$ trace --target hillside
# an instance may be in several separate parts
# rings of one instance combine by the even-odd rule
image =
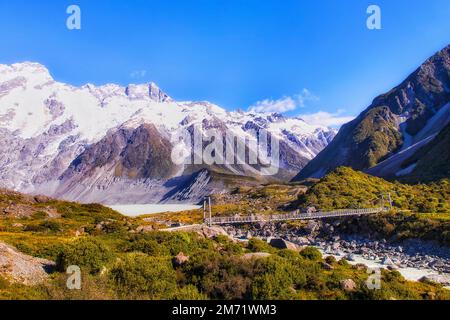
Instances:
[[[420,213],[446,213],[450,212],[450,184],[448,180],[445,180],[427,185],[423,184],[414,185],[402,184],[398,182],[392,182],[344,167],[340,167],[323,178],[318,183],[314,185],[304,194],[300,195],[298,200],[297,205],[301,207],[314,206],[324,210],[346,208],[364,208],[377,206],[381,206],[381,197],[384,196],[385,200],[384,205],[388,207],[387,197],[389,192],[392,199],[392,204],[395,209],[408,210]]]
[[[340,166],[347,166],[361,171],[366,170],[402,152],[408,150],[410,157],[444,128],[450,120],[450,49],[449,45],[429,59],[398,86],[389,92],[374,99],[373,103],[353,121],[343,126],[334,140],[293,179],[299,180],[311,177],[321,177]],[[381,172],[376,172],[384,177],[397,175],[401,169],[394,166],[392,169]],[[441,160],[439,158],[428,159],[428,165]],[[439,170],[438,176],[448,176],[448,172]],[[441,167],[436,163],[435,168]],[[442,150],[447,154],[448,150]]]
[[[148,225],[145,232],[141,220],[124,218],[111,210],[98,205],[83,205],[44,198],[40,199],[2,190],[0,200],[4,212],[7,207],[13,205],[27,208],[27,216],[19,216],[9,211],[7,215],[0,215],[0,247],[6,247],[23,261],[44,261],[21,255],[20,251],[35,257],[46,258],[45,263],[54,264],[53,273],[41,276],[39,283],[30,283],[19,277],[10,277],[8,272],[0,271],[0,299],[71,299],[84,300],[107,299],[244,299],[249,300],[274,299],[450,299],[449,293],[439,285],[427,282],[408,282],[396,271],[383,270],[382,275],[383,286],[381,290],[368,290],[365,285],[368,275],[364,267],[349,265],[345,260],[338,262],[330,257],[324,260],[316,249],[306,248],[299,252],[276,249],[258,239],[251,239],[248,244],[234,242],[226,237],[212,234],[210,239],[196,233],[150,231],[154,226]],[[79,265],[82,271],[82,290],[66,290],[66,268],[70,265]],[[41,209],[59,212],[51,217]],[[4,251],[0,250],[0,261],[4,260]]]

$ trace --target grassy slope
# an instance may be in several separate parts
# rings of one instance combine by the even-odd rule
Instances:
[[[155,232],[139,234],[134,231],[143,220],[125,218],[113,211],[98,205],[84,205],[50,200],[45,203],[26,204],[36,209],[36,213],[28,218],[0,217],[0,240],[17,245],[19,249],[33,255],[49,258],[57,262],[58,269],[44,285],[30,287],[11,284],[0,278],[0,299],[240,299],[426,299],[431,298],[450,299],[449,292],[434,284],[406,282],[397,272],[383,272],[383,289],[379,291],[368,291],[363,283],[369,277],[365,271],[348,265],[344,262],[327,261],[333,266],[332,270],[322,269],[323,261],[317,253],[300,253],[270,248],[264,243],[252,240],[248,246],[234,243],[222,236],[210,241],[195,234]],[[67,278],[63,267],[73,264],[79,265],[83,272],[82,291],[68,291],[65,285]],[[262,260],[251,260],[244,258],[244,254],[251,251],[269,251],[273,256]],[[341,289],[340,281],[352,278],[359,288],[354,292],[346,292]],[[171,261],[180,251],[190,257],[189,261],[180,267],[173,266]],[[59,218],[48,218],[38,211],[42,208],[52,207],[63,215]],[[0,204],[23,201],[19,195],[2,195]],[[75,231],[84,230],[82,237],[75,237]],[[103,223],[101,230],[95,227]]]
[[[309,189],[307,193],[300,195],[295,205],[302,208],[312,205],[324,210],[333,209],[374,207],[380,205],[380,193],[391,193],[394,211],[387,213],[367,216],[356,219],[350,219],[347,224],[343,224],[343,228],[347,231],[354,233],[376,234],[382,237],[401,239],[410,238],[416,238],[426,240],[435,240],[450,246],[450,182],[446,180],[428,185],[421,184],[417,185],[411,185],[390,182],[355,171],[349,168],[341,167],[328,175]]]

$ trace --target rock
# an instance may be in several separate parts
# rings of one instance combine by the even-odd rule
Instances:
[[[351,254],[349,254],[345,256],[345,259],[348,261],[354,261],[355,259],[355,255]]]
[[[345,279],[340,282],[341,288],[343,290],[347,292],[354,292],[356,290],[357,286],[355,282],[351,279]]]
[[[367,270],[367,266],[363,264],[359,263],[355,265],[354,264],[353,268],[359,271],[366,270]]]
[[[325,262],[321,262],[321,267],[325,270],[330,271],[334,269],[335,268],[331,265]]]
[[[136,232],[141,233],[149,232],[154,231],[154,227],[150,225],[142,225],[137,227]]]
[[[423,277],[418,281],[427,282],[432,282],[440,284],[444,286],[449,286],[450,284],[450,275],[446,274],[432,274]]]
[[[298,237],[296,240],[296,242],[300,245],[310,245],[311,243],[311,242],[308,238],[302,237]]]
[[[38,195],[34,197],[34,201],[37,203],[46,203],[52,200],[50,199],[52,198],[50,198],[46,196],[40,195]]]
[[[172,262],[175,267],[179,267],[183,265],[187,262],[189,261],[189,256],[186,256],[184,253],[180,252],[179,254],[172,259]]]
[[[299,246],[293,243],[280,238],[275,238],[270,240],[269,244],[273,247],[280,249],[287,249],[291,250],[298,251],[300,250]]]
[[[317,231],[320,227],[320,223],[316,221],[312,220],[310,220],[304,228],[308,234],[311,234]]]
[[[394,265],[389,265],[388,264],[387,269],[391,271],[396,271],[397,269],[398,268]]]
[[[436,293],[432,292],[428,292],[426,295],[426,298],[429,300],[435,300],[436,298]]]
[[[333,250],[339,250],[341,247],[340,243],[338,242],[335,243],[334,242],[332,246],[331,246]]]
[[[44,259],[36,258],[19,252],[14,248],[1,242],[0,243],[0,275],[4,278],[13,282],[28,285],[35,285],[44,282],[48,275],[55,265],[54,262]]]

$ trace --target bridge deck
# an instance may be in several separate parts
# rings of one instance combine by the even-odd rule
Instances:
[[[249,223],[266,222],[270,222],[294,220],[308,220],[328,218],[338,217],[355,216],[365,215],[379,213],[386,209],[380,207],[380,208],[361,209],[339,210],[328,212],[303,213],[295,212],[286,214],[274,215],[265,215],[267,216],[260,215],[240,216],[224,217],[220,217],[206,218],[205,223],[212,225],[237,224]]]

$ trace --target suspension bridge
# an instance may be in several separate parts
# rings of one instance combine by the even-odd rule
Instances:
[[[216,225],[239,224],[243,224],[263,222],[273,222],[299,220],[310,220],[330,218],[348,217],[355,216],[360,216],[380,213],[390,210],[384,206],[384,197],[382,197],[382,204],[380,207],[360,209],[349,209],[337,210],[326,212],[321,212],[323,211],[303,213],[299,210],[290,213],[271,215],[247,215],[245,216],[237,215],[225,217],[212,217],[211,200],[208,196],[208,199],[204,201],[203,209],[204,213],[204,223],[209,226]],[[392,201],[389,194],[389,203],[391,209],[392,207]],[[207,207],[209,203],[209,217],[207,217]]]

